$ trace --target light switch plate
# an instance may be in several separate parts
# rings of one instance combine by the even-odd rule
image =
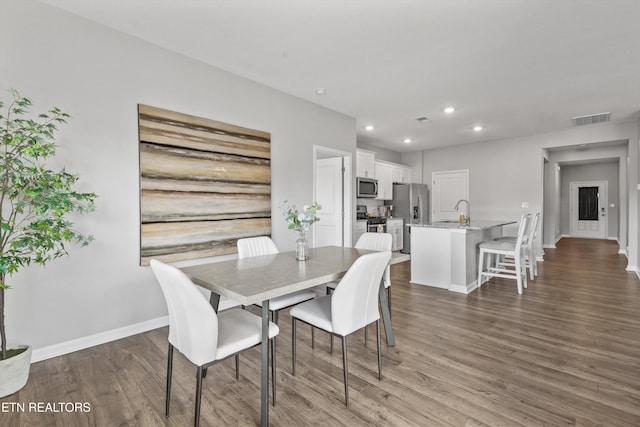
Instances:
[[[523,209],[528,209],[529,207],[529,203],[527,202],[522,202],[522,205],[521,205]]]

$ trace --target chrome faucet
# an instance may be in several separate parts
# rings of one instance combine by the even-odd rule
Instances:
[[[468,200],[464,199],[460,199],[456,204],[455,206],[455,210],[458,211],[460,207],[460,203],[462,202],[466,202],[467,206],[467,211],[468,215],[464,216],[464,224],[467,226],[471,225],[470,224],[470,203]]]

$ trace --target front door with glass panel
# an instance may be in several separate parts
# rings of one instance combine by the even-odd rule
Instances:
[[[607,181],[593,181],[591,182],[574,182],[570,183],[570,217],[571,237],[606,239],[607,219],[606,215],[607,201]]]

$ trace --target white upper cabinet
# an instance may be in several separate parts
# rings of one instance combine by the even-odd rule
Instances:
[[[396,164],[392,164],[392,183],[411,183],[411,173],[412,171],[410,167],[402,165]]]
[[[356,177],[374,178],[375,174],[375,153],[366,150],[356,149]]]
[[[391,164],[383,162],[375,162],[375,177],[378,181],[378,197],[375,199],[382,200],[392,200],[393,186],[392,173],[393,167]]]
[[[356,149],[356,177],[373,178],[378,179],[378,200],[392,200],[393,183],[411,183],[411,167],[385,161],[376,161],[376,153],[371,151],[360,149]]]

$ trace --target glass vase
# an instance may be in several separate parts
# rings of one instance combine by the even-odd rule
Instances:
[[[296,242],[296,259],[300,261],[308,260],[309,256],[308,244],[305,231],[299,231],[299,237]]]

